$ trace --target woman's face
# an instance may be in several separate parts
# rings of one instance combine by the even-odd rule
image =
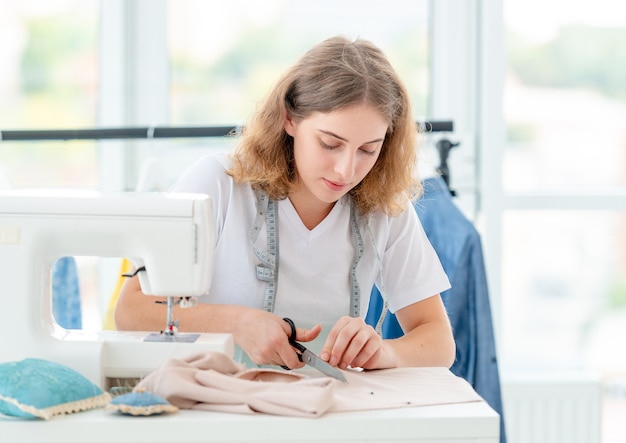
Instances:
[[[363,180],[375,164],[380,153],[388,125],[382,114],[370,105],[360,104],[338,109],[328,113],[315,112],[298,123],[287,117],[285,121],[285,130],[294,139],[294,156],[299,187],[297,192],[306,194],[324,203],[334,203]]]

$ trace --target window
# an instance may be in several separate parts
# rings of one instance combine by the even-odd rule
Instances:
[[[0,122],[2,130],[21,129],[61,129],[95,125],[98,82],[98,33],[99,1],[68,0],[51,2],[25,1],[15,2],[1,0],[0,28],[2,32],[0,83]],[[17,187],[94,187],[98,185],[96,143],[86,142],[5,142],[1,144],[0,159],[11,185]]]
[[[504,4],[506,39],[506,76],[504,92],[506,143],[502,156],[501,295],[502,355],[507,367],[514,369],[594,369],[605,375],[626,371],[626,357],[619,339],[626,331],[626,220],[624,186],[626,182],[626,101],[624,49],[620,43],[626,36],[626,16],[612,3],[598,2],[591,8],[581,3],[506,0]]]
[[[168,40],[171,69],[171,122],[176,125],[220,125],[241,124],[251,113],[282,72],[310,47],[324,39],[337,34],[368,39],[384,49],[410,90],[416,118],[427,115],[429,81],[428,70],[429,46],[427,1],[341,1],[291,2],[286,0],[215,2],[196,0],[169,0],[168,5]]]
[[[617,13],[613,3],[604,7],[563,2],[537,3],[540,13],[526,2],[511,0],[506,2],[507,71],[504,108],[508,141],[504,161],[504,186],[507,191],[566,190],[584,191],[609,186],[626,185],[626,82],[625,48],[622,43],[626,38],[626,20],[623,13]]]
[[[503,219],[503,252],[502,261],[504,289],[503,320],[503,346],[507,363],[517,371],[524,369],[591,369],[606,372],[626,369],[626,350],[614,340],[623,335],[626,315],[626,270],[625,239],[626,213],[615,211],[563,210],[506,210]]]

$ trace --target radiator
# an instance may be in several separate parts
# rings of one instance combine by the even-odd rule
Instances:
[[[602,383],[593,377],[563,377],[559,379],[551,376],[542,378],[519,378],[502,381],[502,395],[507,439],[507,443],[600,443],[602,432],[601,426],[602,392]]]

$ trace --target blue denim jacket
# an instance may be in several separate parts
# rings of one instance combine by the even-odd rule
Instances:
[[[501,417],[500,442],[506,442],[500,383],[494,337],[489,295],[480,236],[475,227],[456,206],[443,179],[438,177],[424,180],[424,194],[414,206],[426,233],[437,254],[451,283],[451,288],[441,294],[445,306],[451,322],[456,343],[456,358],[451,370],[454,374],[467,380],[473,387]],[[375,325],[382,309],[382,298],[376,286],[372,292],[366,320],[370,325]],[[388,313],[382,326],[383,338],[396,338],[402,336],[403,332],[394,314]]]

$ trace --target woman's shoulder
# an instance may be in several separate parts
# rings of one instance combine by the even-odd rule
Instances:
[[[412,222],[417,219],[417,215],[412,202],[407,202],[405,208],[395,215],[391,215],[383,211],[375,210],[369,213],[367,217],[370,222],[374,222],[378,224],[389,225],[399,224],[400,225],[406,224],[408,222]]]
[[[218,184],[232,181],[232,177],[227,174],[227,170],[230,168],[230,161],[228,155],[224,153],[208,154],[203,156],[198,159],[188,168],[185,171],[172,187],[171,191],[180,192],[205,192]]]
[[[372,235],[382,242],[391,242],[412,237],[423,230],[421,223],[411,203],[409,203],[401,212],[395,215],[390,215],[382,211],[374,211],[368,215],[364,222],[366,231],[370,230]]]
[[[229,154],[222,152],[216,153],[206,154],[201,157],[196,161],[194,165],[197,165],[198,168],[208,171],[220,172],[224,172],[231,168],[231,162]]]

